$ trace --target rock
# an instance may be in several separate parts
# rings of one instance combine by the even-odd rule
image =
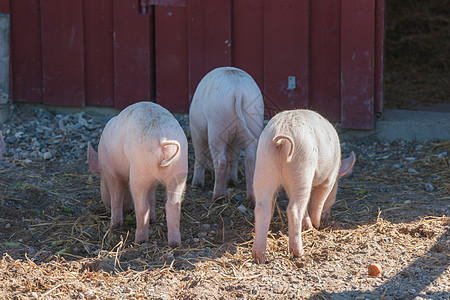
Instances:
[[[408,172],[411,173],[416,174],[420,174],[418,171],[412,168],[408,168]]]
[[[86,297],[89,297],[94,295],[94,292],[90,290],[87,291],[82,294]]]
[[[425,190],[428,192],[430,192],[434,190],[434,186],[432,184],[428,183],[426,183],[425,186]]]
[[[246,208],[244,205],[241,205],[236,208],[242,213],[245,213],[247,209]]]
[[[50,160],[53,156],[51,152],[45,152],[43,158],[44,156],[44,160]]]

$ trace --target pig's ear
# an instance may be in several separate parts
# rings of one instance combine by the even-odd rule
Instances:
[[[98,155],[96,151],[92,147],[90,142],[88,142],[88,152],[87,150],[88,162],[92,173],[94,173],[100,175],[100,169],[98,163]]]
[[[340,178],[347,175],[350,175],[353,167],[356,160],[356,157],[353,151],[352,150],[349,157],[343,160],[342,159],[341,165],[338,176]]]
[[[1,158],[3,153],[4,153],[5,148],[4,139],[3,141],[2,131],[0,131],[0,156]]]
[[[180,146],[179,142],[174,140],[169,140],[171,141],[167,141],[161,142],[161,146],[163,147],[163,151],[164,155],[168,151],[164,149],[167,147],[172,145],[176,147],[176,149],[174,153],[168,158],[166,158],[160,162],[160,167],[166,167],[170,165],[170,164],[180,151]]]

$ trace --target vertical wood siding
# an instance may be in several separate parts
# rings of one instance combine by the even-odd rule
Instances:
[[[347,128],[371,129],[374,125],[374,113],[383,110],[384,28],[385,0],[212,0],[208,1],[196,0],[102,0],[90,1],[68,0],[0,0],[0,12],[11,14],[11,67],[12,97],[14,102],[40,102],[51,105],[81,106],[88,105],[111,106],[120,109],[140,100],[152,100],[175,112],[187,112],[194,92],[200,79],[213,68],[231,65],[244,69],[254,78],[264,95],[267,118],[284,109],[310,108],[320,112],[332,121],[339,121]],[[295,76],[295,89],[288,89],[288,76]]]

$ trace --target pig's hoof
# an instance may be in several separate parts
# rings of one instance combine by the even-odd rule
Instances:
[[[266,263],[265,262],[265,252],[261,251],[254,251],[256,250],[252,251],[252,255],[254,259],[255,259],[257,263],[262,264]]]
[[[191,186],[192,188],[197,189],[203,189],[204,185],[202,182],[197,181],[193,180]]]
[[[168,243],[169,247],[175,248],[181,245],[181,241],[169,241]]]
[[[147,239],[139,238],[139,240],[136,236],[135,241],[135,243],[138,244],[143,243],[148,241],[148,237]]]
[[[255,198],[252,196],[247,196],[247,198],[246,199],[248,204],[250,208],[254,208],[255,206]]]
[[[309,217],[305,217],[302,222],[302,229],[304,230],[308,230],[313,228],[313,226]]]
[[[303,257],[303,249],[292,249],[291,247],[290,252],[292,257]]]
[[[222,197],[225,197],[226,199],[226,193],[224,192],[214,192],[213,195],[213,199],[218,199]]]
[[[110,229],[113,230],[120,230],[122,228],[123,224],[123,223],[120,222],[116,223],[111,222],[110,225]]]
[[[233,188],[237,187],[238,185],[237,180],[233,180],[231,179],[227,182],[227,186]]]
[[[321,218],[322,221],[326,221],[328,220],[330,216],[330,212],[324,212],[326,213],[322,213]]]
[[[135,238],[135,243],[140,243],[149,241],[148,240],[148,233],[136,233]]]

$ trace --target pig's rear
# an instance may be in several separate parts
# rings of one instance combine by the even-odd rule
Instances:
[[[102,199],[106,206],[111,208],[111,227],[120,226],[123,222],[123,209],[133,200],[135,208],[137,224],[135,238],[135,242],[148,241],[148,226],[150,220],[156,221],[155,206],[156,188],[161,182],[166,188],[166,214],[169,245],[179,245],[181,241],[179,226],[181,202],[183,197],[188,168],[187,163],[187,140],[183,130],[177,121],[167,110],[156,104],[149,102],[141,102],[132,105],[123,110],[118,116],[110,120],[104,129],[100,140],[98,157],[93,149],[89,146],[88,155],[89,163],[93,172],[100,174]]]
[[[225,195],[228,182],[237,183],[237,169],[239,155],[243,147],[245,151],[245,165],[248,202],[253,203],[253,176],[257,142],[263,127],[264,104],[261,93],[257,85],[250,75],[239,69],[231,67],[223,67],[212,70],[200,82],[195,92],[189,113],[190,125],[195,154],[195,164],[192,185],[198,187],[204,187],[204,173],[208,160],[212,158],[214,169],[215,178],[213,198]]]
[[[340,159],[340,149],[338,136],[333,126],[325,119],[315,112],[307,110],[293,110],[279,113],[276,118],[272,118],[261,135],[260,139],[267,141],[264,143],[259,143],[258,147],[268,147],[271,149],[264,150],[280,157],[276,159],[284,168],[288,167],[288,147],[282,147],[282,151],[279,151],[280,145],[274,142],[275,138],[282,136],[290,137],[294,142],[294,147],[291,160],[297,162],[297,164],[290,164],[294,169],[305,165],[315,170],[313,185],[315,186],[320,184],[331,176],[336,179],[339,167]]]
[[[164,149],[161,144],[169,140],[176,140],[180,141],[181,153],[187,153],[187,143],[185,135],[179,124],[169,112],[158,105],[148,102],[144,102],[127,107],[123,112],[109,122],[105,127],[99,146],[99,159],[103,159],[108,160],[103,165],[116,172],[123,178],[129,178],[130,166],[134,161],[136,166],[153,170],[152,175],[159,179],[167,175],[169,168],[162,168],[160,165],[170,154],[168,149]]]

